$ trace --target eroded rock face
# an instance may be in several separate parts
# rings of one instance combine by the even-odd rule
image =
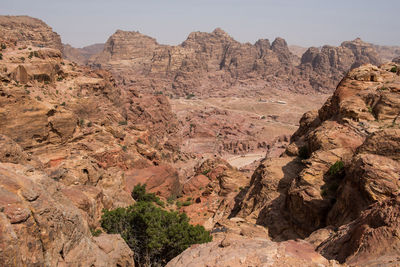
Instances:
[[[131,89],[117,87],[113,78],[108,72],[100,70],[94,71],[62,59],[60,51],[50,48],[35,47],[31,43],[3,48],[0,70],[0,185],[2,192],[0,196],[1,244],[8,245],[1,248],[0,265],[77,266],[134,266],[132,252],[119,236],[102,234],[94,239],[91,232],[98,228],[103,209],[111,209],[132,204],[130,174],[134,171],[144,173],[150,169],[151,175],[141,182],[153,181],[155,191],[166,198],[171,194],[180,194],[181,186],[177,170],[164,164],[182,160],[178,156],[179,139],[175,137],[177,122],[165,97],[139,94]],[[167,175],[151,179],[154,173]]]
[[[59,266],[82,264],[80,265],[109,266],[119,263],[123,266],[133,266],[132,252],[121,239],[115,239],[114,245],[121,248],[114,252],[113,257],[107,256],[109,252],[104,250],[104,246],[99,246],[92,238],[87,224],[80,214],[79,210],[62,194],[63,185],[54,181],[41,172],[37,172],[31,167],[9,163],[0,163],[0,183],[1,187],[0,202],[0,232],[1,245],[0,262],[2,266],[40,265]]]
[[[51,28],[42,21],[38,19],[26,16],[0,16],[0,40],[9,44],[22,45],[28,45],[46,47],[57,49],[61,52],[63,48],[60,37],[57,33],[53,32]]]
[[[68,60],[74,62],[75,62],[81,65],[86,65],[91,57],[101,52],[104,48],[104,44],[98,43],[100,44],[95,44],[91,45],[81,48],[75,48],[68,44],[64,44],[63,47],[63,57]]]
[[[193,32],[188,37],[181,45],[175,46],[160,45],[152,38],[136,32],[117,31],[106,43],[104,51],[90,61],[90,65],[106,68],[119,73],[125,84],[134,83],[144,91],[170,93],[176,95],[183,96],[195,93],[207,93],[211,86],[228,87],[238,79],[248,79],[256,75],[272,77],[276,76],[288,78],[287,72],[292,69],[292,61],[296,58],[288,49],[286,42],[278,37],[271,45],[268,40],[259,40],[255,45],[239,43],[222,30],[218,28],[211,33]]]
[[[301,60],[290,51],[284,39],[278,37],[271,43],[265,39],[258,40],[254,45],[247,43],[243,44],[238,42],[218,27],[213,33],[195,32],[191,33],[181,45],[175,46],[159,45],[155,39],[136,32],[128,32],[119,30],[109,38],[103,51],[89,61],[90,65],[106,68],[119,75],[119,80],[126,84],[133,84],[140,87],[142,91],[169,94],[176,96],[194,95],[199,96],[207,96],[211,93],[226,95],[226,90],[239,84],[253,87],[254,81],[262,82],[264,87],[283,87],[295,92],[331,92],[348,71],[363,64],[370,63],[376,65],[382,62],[374,46],[364,42],[360,39],[344,42],[339,47],[325,46],[321,49],[311,47],[302,55]]]
[[[223,241],[215,241],[207,244],[195,245],[189,248],[168,263],[167,266],[172,267],[186,266],[190,267],[211,266],[209,267],[236,266],[340,266],[332,261],[330,262],[314,251],[313,247],[305,241],[288,241],[280,243],[276,243],[269,240],[260,238],[256,239],[245,238],[240,236],[230,235],[225,237]]]
[[[387,245],[398,241],[397,234],[388,234],[379,230],[362,230],[381,226],[372,226],[373,221],[365,218],[380,216],[385,223],[382,229],[395,229],[398,222],[397,213],[391,213],[396,206],[393,201],[399,195],[399,137],[400,79],[397,73],[392,71],[395,66],[393,62],[379,67],[364,65],[349,72],[346,78],[342,80],[334,94],[319,111],[306,113],[300,122],[300,127],[291,139],[291,143],[284,154],[279,158],[264,159],[254,174],[248,189],[244,190],[245,197],[237,203],[233,216],[239,216],[267,227],[271,237],[277,241],[299,237],[304,238],[322,228],[329,229],[330,237],[324,234],[327,239],[322,245],[330,259],[336,259],[342,262],[365,265],[385,264],[390,261],[398,263],[398,259],[391,257],[398,252],[398,245]],[[375,234],[384,246],[374,254],[375,260],[368,258],[363,262],[362,255],[373,245],[366,240],[375,240]],[[317,246],[323,241],[316,234],[310,238]],[[378,210],[379,205],[388,206],[387,215]],[[347,242],[349,238],[353,239],[344,247],[337,242]],[[332,227],[342,229],[332,234]],[[367,237],[371,231],[374,238]]]
[[[329,259],[335,258],[341,262],[345,262],[351,265],[372,266],[395,266],[399,264],[400,246],[400,239],[399,235],[400,223],[400,198],[397,196],[374,204],[364,211],[361,214],[357,219],[340,227],[336,233],[326,240],[318,247],[318,251],[324,256]]]
[[[310,85],[317,90],[321,90],[321,88],[334,88],[337,84],[344,76],[346,72],[353,68],[359,67],[360,65],[370,63],[376,65],[380,65],[381,59],[372,45],[364,42],[358,38],[356,40],[343,42],[339,47],[327,46],[323,46],[321,50],[314,47],[310,48],[303,54],[299,68],[304,72],[306,76],[309,76]]]

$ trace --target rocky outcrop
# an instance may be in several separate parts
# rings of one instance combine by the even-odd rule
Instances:
[[[80,264],[86,266],[134,266],[132,252],[119,236],[100,235],[94,238],[91,232],[98,228],[103,209],[110,209],[129,205],[134,202],[130,194],[139,174],[151,173],[139,179],[141,183],[149,182],[151,189],[166,198],[171,194],[178,195],[182,190],[177,170],[168,165],[183,159],[176,149],[179,145],[179,138],[175,138],[177,121],[165,96],[142,95],[131,89],[116,86],[113,77],[106,71],[88,69],[62,59],[60,50],[17,44],[16,48],[8,45],[2,52],[3,57],[0,64],[0,187],[4,192],[0,194],[1,235],[2,243],[8,246],[0,248],[0,265],[8,266],[31,265],[67,266]]]
[[[364,211],[361,214],[357,219],[340,227],[337,232],[327,239],[318,247],[318,251],[324,256],[329,259],[336,259],[341,262],[345,262],[351,265],[370,266],[395,266],[399,264],[400,246],[399,227],[400,229],[400,200],[398,195],[397,197],[389,198],[374,204]]]
[[[68,44],[64,44],[63,47],[63,57],[68,60],[74,62],[75,62],[81,65],[86,65],[91,57],[103,51],[104,47],[104,44],[95,44],[91,45],[81,48],[75,48]]]
[[[61,192],[63,185],[51,179],[44,174],[28,166],[6,163],[0,163],[0,186],[1,190],[0,199],[0,264],[4,266],[45,265],[52,266],[79,265],[107,266],[119,264],[123,266],[134,266],[132,252],[120,237],[108,239],[105,234],[101,243],[93,239],[89,230],[88,225],[81,215],[79,209],[72,204]],[[106,244],[119,249],[115,251],[111,258]]]
[[[140,86],[143,91],[170,93],[183,96],[193,94],[203,94],[201,88],[213,86],[228,87],[237,80],[251,78],[256,74],[264,77],[268,76],[272,77],[276,76],[288,78],[287,72],[290,68],[295,57],[290,52],[285,41],[278,37],[271,45],[268,40],[260,40],[255,44],[242,44],[236,41],[221,29],[217,28],[212,33],[192,32],[180,46],[168,46],[158,44],[155,39],[136,32],[127,32],[118,30],[106,43],[104,51],[91,61],[91,65],[108,69],[119,73],[124,83]]]
[[[208,266],[212,267],[243,266],[319,266],[340,266],[333,261],[329,261],[314,251],[313,247],[305,241],[288,241],[280,243],[276,243],[269,240],[260,238],[256,239],[246,238],[240,236],[230,235],[225,237],[223,241],[216,241],[209,243],[190,247],[181,254],[168,263],[166,267],[178,267],[182,266],[193,267]]]
[[[399,138],[400,90],[398,73],[392,70],[397,67],[393,62],[379,67],[364,65],[349,72],[341,82],[333,95],[318,112],[310,112],[305,114],[300,122],[300,127],[291,139],[291,143],[281,157],[264,160],[253,175],[249,188],[243,191],[244,197],[238,203],[231,216],[239,216],[267,227],[271,237],[276,240],[292,239],[298,237],[305,238],[317,230],[328,227],[341,229],[321,244],[321,250],[332,259],[357,265],[370,266],[399,260],[391,256],[398,252],[398,245],[390,246],[398,241],[398,236],[385,233],[397,228],[398,220],[395,198],[399,195]],[[373,247],[372,242],[383,246],[373,254],[374,260],[368,256],[368,249]],[[384,205],[388,215],[382,214],[379,205]],[[320,244],[322,238],[314,236],[311,240],[319,240],[316,245]]]
[[[108,69],[119,75],[119,80],[126,84],[130,84],[140,87],[142,91],[183,96],[188,95],[207,96],[212,92],[216,91],[220,94],[227,89],[239,84],[253,86],[253,81],[258,81],[264,84],[263,88],[270,87],[278,87],[288,89],[295,92],[331,92],[349,70],[366,63],[379,64],[381,60],[374,46],[358,39],[342,43],[340,47],[325,46],[320,49],[312,47],[305,52],[301,58],[291,53],[284,39],[276,38],[272,44],[267,39],[260,39],[254,45],[247,43],[243,44],[238,42],[221,29],[217,28],[212,33],[196,32],[191,33],[181,45],[175,46],[159,45],[156,40],[137,32],[127,32],[118,30],[106,43],[104,51],[91,59],[88,64]]]
[[[60,37],[57,33],[53,32],[51,28],[42,21],[38,19],[26,16],[0,16],[0,41],[12,45],[31,45],[37,47],[47,47],[57,49],[61,51],[63,48]]]
[[[381,61],[379,56],[372,45],[364,42],[358,38],[352,41],[343,42],[339,47],[327,46],[323,46],[321,49],[313,47],[309,48],[303,55],[299,67],[303,74],[307,79],[313,88],[320,91],[328,91],[334,88],[337,84],[344,76],[346,72],[363,64],[372,63],[370,64],[379,65]]]

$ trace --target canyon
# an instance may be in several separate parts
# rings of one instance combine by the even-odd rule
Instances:
[[[62,44],[60,36],[41,20],[25,16],[0,16],[0,266],[135,266],[134,253],[119,234],[105,234],[100,224],[103,209],[126,207],[135,203],[131,195],[134,186],[143,183],[165,203],[165,209],[187,213],[191,223],[203,225],[213,236],[213,242],[191,246],[166,266],[395,266],[400,264],[400,73],[399,48],[372,45],[359,39],[343,42],[339,47],[327,46],[304,49],[290,46],[280,37],[271,42],[262,38],[254,44],[238,42],[219,28],[210,33],[192,32],[180,46],[159,45],[156,40],[140,33],[117,30],[105,43],[78,49]]]

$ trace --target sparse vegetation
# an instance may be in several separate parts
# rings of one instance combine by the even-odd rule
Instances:
[[[397,73],[398,69],[398,68],[399,67],[395,66],[391,68],[390,72]]]
[[[100,235],[100,234],[103,232],[99,229],[96,230],[91,228],[90,230],[92,235],[92,236],[96,237]]]
[[[189,206],[193,203],[190,201],[184,201],[182,204],[182,206]]]
[[[126,120],[124,121],[119,121],[118,124],[121,125],[127,125],[128,122]]]
[[[135,263],[139,266],[162,266],[193,244],[210,242],[212,238],[209,232],[199,225],[195,226],[189,224],[189,220],[186,214],[171,211],[167,211],[153,204],[157,197],[153,194],[146,193],[145,189],[145,185],[137,185],[132,192],[132,196],[138,201],[135,204],[126,208],[118,208],[114,210],[104,210],[101,222],[101,226],[108,234],[120,234],[130,248],[134,251],[135,259]]]
[[[344,168],[344,165],[343,161],[339,160],[340,161],[337,161],[331,166],[329,170],[329,174],[333,176],[336,176],[342,172]]]
[[[207,174],[212,170],[209,169],[205,169],[207,170],[202,171],[202,174],[206,176],[207,176]]]
[[[6,44],[2,43],[1,45],[1,49],[4,50],[7,48]]]
[[[40,101],[42,100],[40,96],[36,96],[36,98],[39,102]]]
[[[0,53],[0,60],[4,59],[3,58],[3,54],[1,53]]]
[[[187,96],[186,94],[186,99],[191,99],[196,96],[193,94],[188,94]]]
[[[140,138],[138,138],[137,141],[137,143],[142,144],[144,144],[144,141]]]

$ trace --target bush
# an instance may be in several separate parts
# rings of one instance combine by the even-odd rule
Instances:
[[[390,71],[394,73],[397,73],[398,68],[396,67],[398,66],[393,66],[395,67],[392,67]]]
[[[124,121],[119,121],[118,124],[121,125],[127,125],[128,123],[126,120]]]
[[[6,49],[6,44],[1,44],[1,49],[4,50]]]
[[[343,161],[337,161],[330,167],[329,172],[330,175],[336,176],[342,172],[344,168],[344,164]]]
[[[164,207],[164,203],[161,201],[159,197],[158,197],[153,193],[147,193],[146,190],[146,184],[143,184],[143,186],[140,182],[139,184],[135,186],[131,194],[132,198],[136,200],[137,201],[154,202],[158,204],[160,206]]]
[[[212,239],[209,232],[199,225],[195,226],[189,224],[189,220],[185,213],[171,212],[162,209],[153,204],[154,199],[158,198],[153,194],[146,193],[145,189],[145,185],[137,185],[132,192],[132,196],[138,201],[135,204],[126,208],[119,208],[109,211],[105,209],[101,221],[101,225],[106,232],[112,234],[121,234],[122,237],[134,252],[136,266],[151,266],[164,265],[173,258],[178,255],[192,244],[210,242]]]
[[[0,53],[0,60],[4,59],[3,58],[3,54],[1,53]]]

